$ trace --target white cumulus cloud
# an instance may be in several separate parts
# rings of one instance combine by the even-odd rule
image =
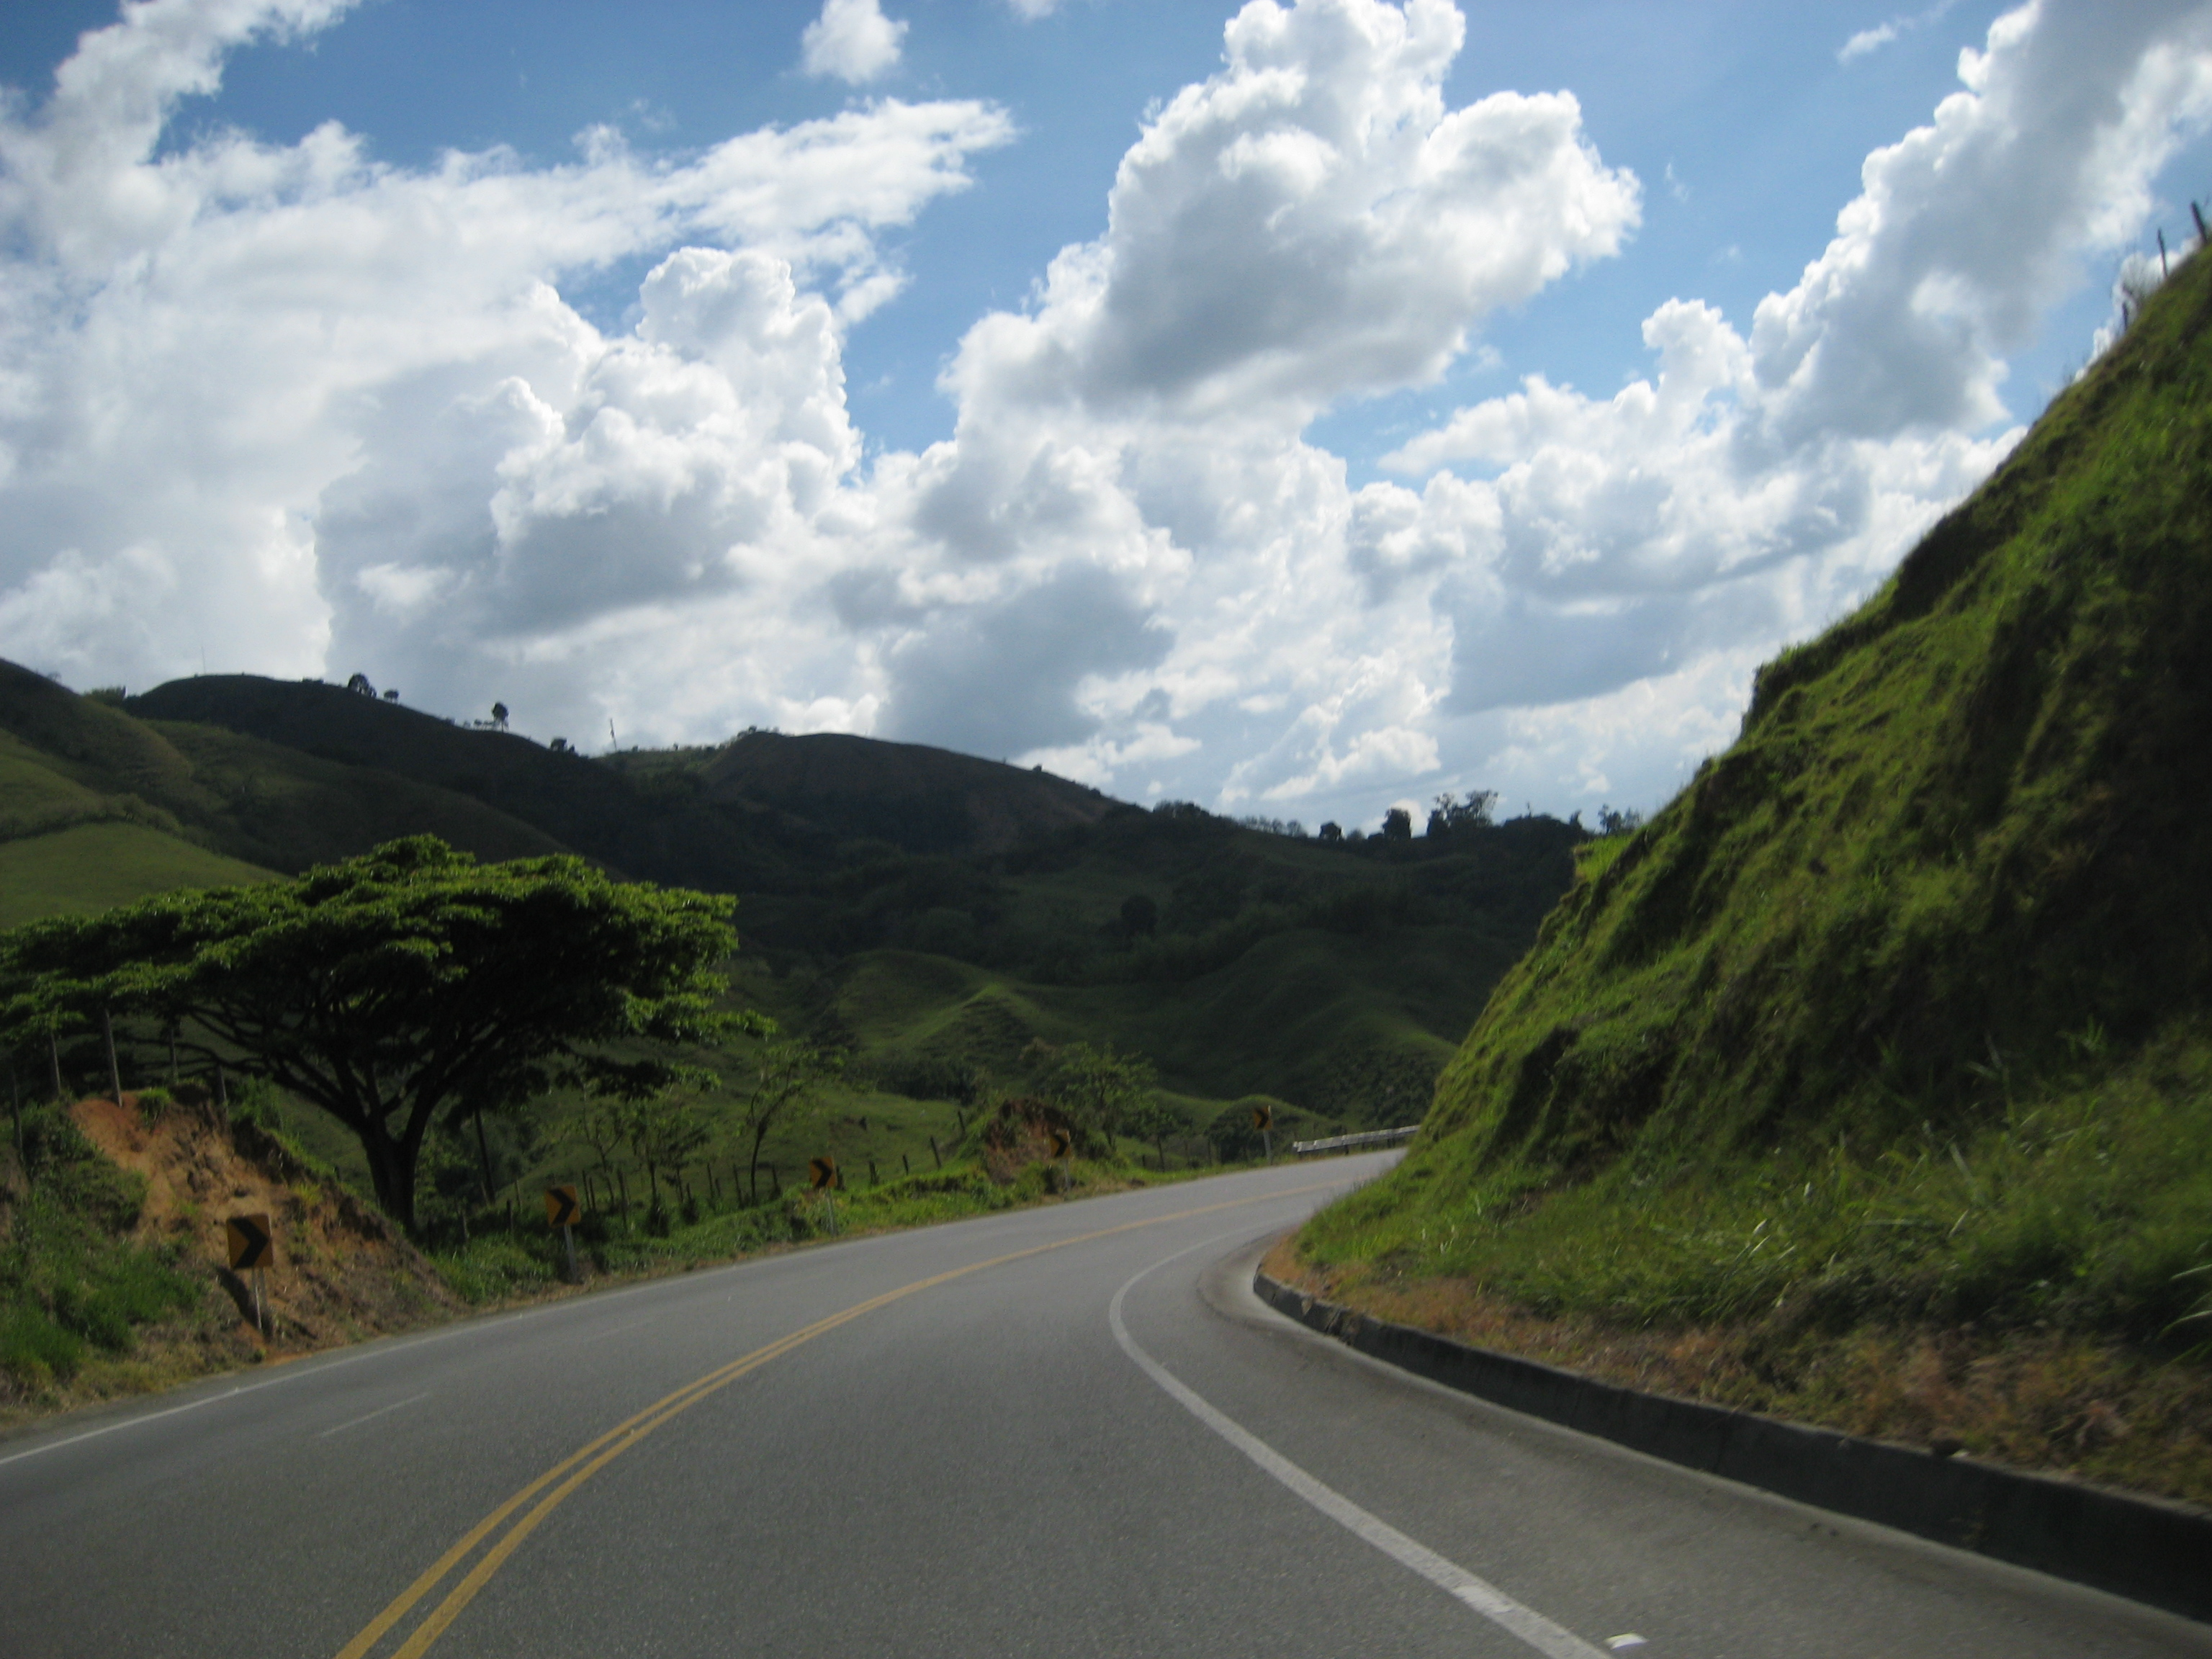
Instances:
[[[908,23],[886,18],[877,0],[825,0],[821,14],[802,31],[802,64],[808,76],[837,78],[859,85],[878,79],[898,65]]]
[[[1102,237],[1061,251],[1030,309],[990,314],[971,328],[943,380],[961,409],[955,438],[877,469],[878,501],[910,539],[895,553],[912,595],[921,572],[936,572],[938,596],[880,620],[894,662],[923,640],[973,638],[972,613],[1092,567],[1102,619],[1122,608],[1149,617],[1165,648],[1091,670],[1075,697],[1083,721],[1039,742],[1086,776],[1133,760],[1138,732],[1170,732],[1231,798],[1306,778],[1311,787],[1435,763],[1432,739],[1361,730],[1341,754],[1283,744],[1253,707],[1351,708],[1355,720],[1383,705],[1323,690],[1333,678],[1372,678],[1370,628],[1343,554],[1352,507],[1338,459],[1302,441],[1303,428],[1334,401],[1435,379],[1491,313],[1526,299],[1578,263],[1617,253],[1639,212],[1637,181],[1601,162],[1570,95],[1500,94],[1453,110],[1441,91],[1465,25],[1443,0],[1310,0],[1291,8],[1256,0],[1227,26],[1224,70],[1165,103],[1117,170]],[[884,683],[886,719],[908,733],[975,744],[984,730],[938,705],[917,725],[915,691],[894,674]],[[1394,665],[1438,653],[1433,624],[1409,618],[1425,644],[1402,641],[1381,654]],[[1412,720],[1427,702],[1402,686],[1382,700]],[[1401,554],[1378,542],[1371,586]],[[1248,744],[1279,761],[1239,759]],[[1010,667],[1004,694],[1025,695]]]
[[[337,4],[156,0],[86,39],[49,100],[0,112],[0,653],[88,682],[143,684],[199,667],[370,677],[441,710],[509,704],[526,729],[582,742],[713,739],[746,724],[881,732],[1051,766],[1111,789],[1347,824],[1442,789],[1498,788],[1506,805],[1645,804],[1731,732],[1756,661],[1866,593],[1931,519],[1985,475],[2014,440],[2005,364],[2057,302],[2144,223],[2158,167],[2212,112],[2212,8],[2044,0],[2000,18],[1929,121],[1871,155],[1827,248],[1745,319],[1682,295],[1645,319],[1652,372],[1603,397],[1534,374],[1405,441],[1383,480],[1354,486],[1312,423],[1347,401],[1427,384],[1488,349],[1485,328],[1578,266],[1632,253],[1640,185],[1597,154],[1568,91],[1502,92],[1455,107],[1443,91],[1465,26],[1446,0],[1253,0],[1226,25],[1220,69],[1159,104],[1121,162],[1095,237],[1061,250],[1025,305],[978,319],[943,370],[955,432],[920,453],[868,451],[845,398],[844,331],[904,281],[886,239],[969,179],[969,158],[1012,135],[994,106],[890,100],[665,156],[596,131],[560,166],[490,150],[395,167],[334,123],[292,144],[173,127],[179,99],[210,90],[238,45],[333,26]],[[633,325],[595,326],[563,295],[617,268],[640,270]],[[904,27],[832,0],[817,29],[854,17]]]
[[[1011,136],[1002,112],[976,102],[881,103],[828,119],[745,134],[672,161],[634,155],[614,132],[588,134],[575,161],[533,168],[503,153],[453,154],[420,171],[381,164],[334,123],[284,146],[226,130],[163,146],[178,98],[215,87],[224,52],[259,35],[329,24],[337,7],[157,3],[85,38],[47,102],[0,117],[0,652],[60,671],[143,683],[201,666],[294,674],[343,662],[465,707],[485,702],[514,673],[538,673],[580,731],[599,696],[577,639],[634,632],[647,608],[734,592],[834,509],[860,449],[843,409],[840,325],[899,280],[878,238],[968,180],[966,157]],[[562,298],[562,286],[640,256],[657,260],[635,335],[605,338]]]
[[[1387,495],[1399,544],[1413,550],[1465,541],[1467,557],[1433,559],[1435,605],[1452,617],[1451,714],[1614,703],[1633,684],[1718,684],[1698,665],[1755,655],[1832,618],[1876,583],[1923,527],[1994,467],[2016,438],[2002,398],[2006,356],[2081,279],[2082,256],[2124,245],[2150,211],[2149,184],[2179,140],[2212,116],[2212,21],[2204,7],[2067,5],[2049,2],[2007,14],[1961,62],[1962,89],[1942,102],[1931,122],[1867,158],[1862,193],[1840,213],[1835,238],[1792,289],[1761,301],[1746,336],[1709,305],[1677,300],[1659,307],[1643,328],[1659,372],[1601,400],[1530,375],[1517,392],[1464,408],[1388,459],[1397,470],[1430,480],[1418,512],[1403,489]],[[1569,717],[1553,714],[1561,764],[1583,738]],[[1449,496],[1436,490],[1452,466],[1476,474]]]

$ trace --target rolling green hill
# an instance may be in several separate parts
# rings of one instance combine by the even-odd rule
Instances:
[[[1740,738],[1638,833],[1583,848],[1577,881],[1445,1070],[1425,1131],[1402,1166],[1305,1231],[1307,1258],[1406,1297],[1422,1280],[1510,1316],[1585,1322],[1583,1347],[1644,1332],[1650,1352],[1705,1342],[1711,1377],[1652,1358],[1662,1382],[1892,1434],[1955,1432],[1970,1447],[2212,1497],[2212,259],[2190,260],[2103,362],[2058,399],[1990,482],[1935,528],[1862,611],[1762,672]],[[1853,1346],[1888,1359],[1856,1372],[1839,1358]],[[1932,1367],[1918,1397],[1899,1377]]]
[[[784,1011],[800,1029],[860,1035],[865,1066],[890,1077],[921,1057],[1006,1067],[1029,1039],[1087,1036],[1151,1055],[1172,1086],[1196,1102],[1267,1092],[1340,1122],[1417,1120],[1438,1066],[1568,880],[1580,829],[1539,817],[1405,843],[1323,844],[1246,829],[1184,805],[1146,812],[1050,775],[918,745],[750,731],[724,745],[583,757],[324,684],[222,676],[174,682],[127,704],[203,791],[233,806],[222,845],[281,869],[358,849],[337,843],[372,820],[383,836],[424,827],[489,858],[542,849],[517,840],[526,828],[637,877],[740,894],[746,951],[813,988]],[[957,1054],[977,983],[1019,1005],[1021,1042]],[[868,999],[925,957],[945,967],[942,1000],[908,988],[893,999],[912,1018],[885,1022]],[[453,809],[464,800],[487,816],[471,823]],[[1152,907],[1141,922],[1124,917],[1133,900]]]
[[[1034,835],[1097,820],[1115,804],[1066,780],[935,749],[830,734],[796,737],[751,731],[726,744],[702,749],[623,751],[595,760],[504,732],[465,726],[320,682],[281,682],[249,676],[208,676],[169,683],[129,700],[129,712],[161,729],[177,721],[222,729],[327,762],[387,774],[475,800],[572,848],[641,878],[719,890],[780,890],[802,882],[844,843],[872,839],[908,852],[961,855],[999,853]]]
[[[1097,791],[1035,769],[1028,771],[939,749],[831,733],[791,736],[755,731],[725,746],[700,771],[701,779],[714,799],[768,805],[833,830],[842,839],[879,838],[909,853],[994,855],[1052,830],[1097,823],[1116,805]]]
[[[853,1145],[869,1145],[915,1103],[1033,1087],[1052,1062],[1031,1044],[1103,1043],[1151,1059],[1194,1141],[1249,1096],[1275,1099],[1290,1133],[1418,1121],[1440,1065],[1570,878],[1581,828],[1545,818],[1461,824],[1436,836],[1321,842],[1242,826],[1180,803],[1146,811],[1049,775],[913,744],[750,731],[724,745],[586,757],[325,684],[222,675],[177,682],[132,698],[76,695],[28,672],[0,665],[0,866],[18,871],[11,901],[22,918],[106,904],[166,885],[237,879],[245,866],[289,873],[423,830],[489,860],[578,850],[627,875],[739,894],[744,994],[796,1031],[845,1051]],[[507,1126],[511,1164],[558,1155],[560,1105],[545,1124]],[[700,1057],[734,1074],[744,1055]]]
[[[490,860],[564,851],[556,839],[467,796],[388,772],[328,760],[215,727],[139,719],[100,696],[82,696],[15,665],[0,662],[0,843],[96,823],[128,823],[224,859],[287,872],[356,853],[395,836],[428,831]]]
[[[622,779],[574,752],[552,750],[517,735],[458,726],[433,715],[319,682],[281,682],[240,674],[177,680],[129,699],[128,712],[158,726],[180,722],[242,735],[269,746],[337,766],[397,778],[448,797],[465,798],[565,848],[641,875],[639,855],[647,835],[637,794]]]

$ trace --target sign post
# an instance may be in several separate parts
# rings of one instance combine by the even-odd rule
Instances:
[[[1073,1139],[1069,1130],[1060,1127],[1051,1127],[1049,1130],[1055,1158],[1062,1163],[1061,1188],[1063,1193],[1073,1190]]]
[[[229,1267],[234,1273],[252,1273],[254,1313],[257,1332],[268,1336],[265,1295],[265,1272],[273,1252],[273,1229],[265,1212],[229,1217],[225,1223]]]
[[[1271,1105],[1261,1105],[1252,1109],[1252,1126],[1262,1133],[1265,1160],[1272,1164],[1272,1133],[1273,1109]]]
[[[837,1164],[834,1155],[826,1155],[809,1159],[810,1183],[813,1189],[823,1192],[827,1205],[830,1234],[836,1236],[838,1228],[834,1194],[838,1181]]]
[[[582,1214],[574,1185],[564,1184],[546,1188],[544,1194],[550,1225],[560,1229],[563,1240],[567,1283],[581,1283],[574,1241],[574,1226]]]

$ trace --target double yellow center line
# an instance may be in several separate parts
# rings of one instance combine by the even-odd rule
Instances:
[[[1300,1195],[1341,1184],[1325,1182],[1207,1205],[1109,1227],[993,1257],[926,1278],[868,1298],[787,1334],[688,1383],[617,1425],[536,1478],[472,1527],[343,1647],[336,1659],[362,1659],[492,1534],[506,1529],[395,1650],[391,1659],[420,1659],[524,1541],[557,1507],[602,1468],[672,1419],[709,1395],[818,1336],[914,1294],[988,1269],[1122,1233],[1259,1202]]]

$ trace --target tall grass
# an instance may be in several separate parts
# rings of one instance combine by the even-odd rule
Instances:
[[[1634,1329],[1775,1319],[1812,1330],[1928,1322],[2105,1333],[2159,1353],[2206,1353],[2212,1343],[2212,1040],[2186,1030],[2168,1036],[2142,1066],[2006,1107],[1991,1121],[1953,1133],[1928,1123],[1887,1144],[1854,1148],[1846,1133],[1656,1173],[1624,1160],[1592,1180],[1556,1186],[1525,1165],[1503,1166],[1408,1207],[1401,1183],[1430,1186],[1418,1157],[1391,1182],[1368,1188],[1316,1218],[1300,1237],[1304,1255],[1320,1266],[1373,1262],[1393,1274],[1455,1276],[1540,1315],[1583,1314]]]

